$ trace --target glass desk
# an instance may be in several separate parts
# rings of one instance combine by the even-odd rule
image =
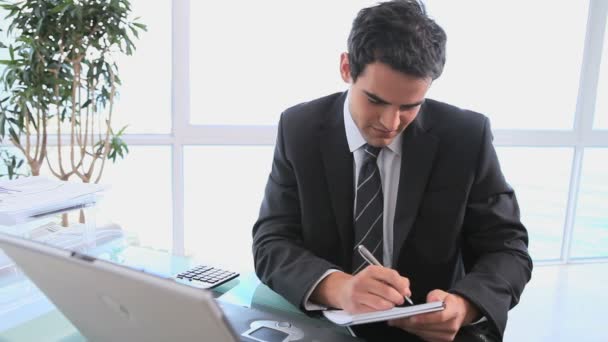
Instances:
[[[177,256],[148,248],[137,246],[137,239],[128,236],[118,227],[95,227],[93,210],[86,215],[91,218],[86,224],[76,224],[66,227],[57,226],[57,217],[41,219],[12,227],[0,226],[1,231],[76,250],[103,259],[163,276],[172,276],[200,263],[190,258]],[[12,262],[0,251],[0,341],[22,341],[39,340],[42,335],[46,341],[85,341],[84,337],[77,330]],[[248,272],[212,290],[213,295],[217,300],[237,305],[262,309],[270,308],[276,311],[299,315],[304,319],[315,320],[316,324],[322,323],[344,334],[349,334],[346,330],[307,316],[280,296],[261,283],[253,273]]]

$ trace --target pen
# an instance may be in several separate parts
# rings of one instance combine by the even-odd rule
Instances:
[[[382,266],[382,265],[365,246],[361,245],[358,245],[357,249],[359,253],[365,261],[371,265],[373,265]],[[414,305],[412,301],[408,296],[404,296],[405,300],[411,305]]]

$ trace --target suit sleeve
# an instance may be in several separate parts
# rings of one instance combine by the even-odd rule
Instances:
[[[464,246],[463,253],[467,270],[466,276],[449,291],[461,295],[477,306],[481,312],[492,324],[498,333],[502,336],[506,325],[508,310],[517,304],[525,285],[531,277],[532,261],[528,253],[528,235],[526,229],[521,223],[519,209],[513,189],[507,184],[501,171],[496,153],[492,143],[492,136],[487,118],[484,125],[475,179],[470,192],[464,222]]]
[[[311,253],[303,243],[301,216],[298,188],[298,184],[292,164],[287,156],[285,133],[284,115],[279,122],[278,133],[272,168],[267,183],[259,217],[253,228],[253,251],[256,274],[261,281],[283,296],[293,304],[304,309],[303,302],[308,291],[329,269],[340,269],[339,267]]]

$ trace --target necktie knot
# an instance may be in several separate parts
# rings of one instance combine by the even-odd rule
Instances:
[[[369,156],[370,157],[377,158],[382,148],[373,146],[368,144],[365,144],[364,146],[364,150]]]

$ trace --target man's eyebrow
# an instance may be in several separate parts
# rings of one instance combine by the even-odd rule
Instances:
[[[369,97],[379,103],[387,105],[391,103],[381,98],[374,94],[364,90],[362,91]],[[408,104],[403,104],[399,105],[400,109],[406,109],[416,107],[422,104],[425,101],[419,101],[419,102]]]
[[[374,94],[364,90],[363,91],[367,96],[371,98],[377,102],[384,104],[390,104],[389,102],[381,98]]]

